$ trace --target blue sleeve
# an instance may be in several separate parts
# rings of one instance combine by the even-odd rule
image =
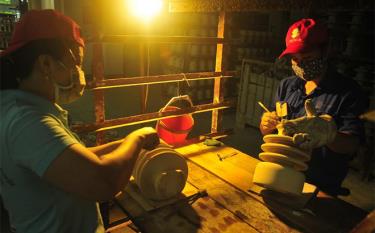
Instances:
[[[350,134],[359,136],[364,139],[364,127],[363,122],[359,119],[359,115],[364,113],[368,107],[368,99],[363,93],[359,92],[351,92],[344,96],[343,100],[341,104],[342,108],[339,111],[338,118],[337,116],[336,121],[337,127],[339,132],[345,132]]]
[[[53,160],[58,156],[69,146],[76,143],[79,143],[75,138],[69,135],[56,119],[51,116],[41,114],[34,111],[29,111],[18,116],[13,121],[9,129],[9,135],[8,142],[11,146],[11,153],[14,159],[17,164],[31,170],[41,177],[44,173]]]

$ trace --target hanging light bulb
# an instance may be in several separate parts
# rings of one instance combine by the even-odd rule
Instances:
[[[131,13],[145,21],[148,21],[156,15],[161,11],[163,5],[163,1],[161,0],[128,0],[128,6],[131,12]]]

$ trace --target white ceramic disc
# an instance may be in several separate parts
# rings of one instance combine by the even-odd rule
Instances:
[[[289,136],[280,135],[276,134],[270,134],[263,137],[264,142],[269,143],[277,143],[292,146],[296,146],[293,142],[293,138]]]
[[[279,192],[292,194],[301,195],[303,189],[305,178],[304,174],[288,167],[285,167],[278,164],[267,162],[259,162],[256,167],[254,172],[253,179],[253,183],[268,189],[274,190]]]
[[[267,162],[277,163],[284,166],[290,167],[298,171],[303,171],[307,170],[308,167],[306,163],[303,162],[281,154],[269,152],[263,152],[259,154],[259,158],[264,161]]]
[[[136,173],[135,180],[143,195],[148,198],[155,200],[162,200],[171,198],[180,193],[185,186],[188,174],[188,168],[185,159],[175,151],[169,148],[158,148],[143,155],[146,158],[141,158],[141,163],[138,167]]]
[[[306,161],[310,160],[310,154],[300,149],[286,145],[281,144],[277,143],[265,143],[261,145],[261,149],[266,152],[271,152],[285,155],[297,160]]]

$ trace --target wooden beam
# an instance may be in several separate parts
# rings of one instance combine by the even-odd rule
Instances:
[[[138,115],[121,118],[113,119],[102,122],[98,122],[91,124],[84,124],[80,125],[72,126],[72,130],[78,133],[95,131],[98,132],[115,128],[144,123],[172,117],[180,116],[186,114],[202,113],[203,112],[211,111],[214,109],[223,109],[235,106],[235,101],[227,101],[219,103],[213,104],[209,104],[197,105],[192,107],[176,110],[175,111],[159,112],[150,113]]]
[[[93,90],[97,90],[109,88],[120,87],[141,85],[150,84],[157,84],[164,83],[182,81],[189,80],[196,80],[218,78],[231,78],[236,75],[236,71],[228,71],[224,72],[209,72],[189,73],[173,74],[136,77],[112,76],[108,76],[104,79],[92,84],[96,86],[90,86]]]
[[[91,28],[91,33],[94,37],[98,37],[103,28],[103,17],[104,13],[103,9],[103,1],[99,0],[94,0],[90,2],[92,3],[91,8],[87,9],[88,10],[89,17],[87,18],[92,27]],[[93,82],[101,82],[104,78],[104,67],[103,44],[101,43],[92,43],[92,58],[91,67],[93,78]],[[105,106],[104,91],[98,91],[97,93],[93,93],[93,97],[95,118],[95,123],[100,123],[105,121]],[[104,132],[98,132],[96,135],[96,144],[100,145],[104,143]],[[105,216],[104,217],[104,221],[106,221]]]
[[[334,10],[341,9],[353,10],[353,5],[352,1],[332,0],[169,0],[169,12],[219,12],[223,11],[230,12],[262,11],[277,10],[293,10],[330,9]],[[360,7],[373,6],[372,0],[365,0],[355,6]]]
[[[144,43],[140,43],[139,46],[139,72],[140,76],[145,76],[145,45]],[[141,112],[142,114],[146,112],[147,101],[148,89],[148,85],[143,85],[140,87],[140,91],[141,99],[140,97]],[[149,62],[149,57],[147,57],[147,62]]]
[[[100,43],[94,43],[93,46],[93,53],[92,66],[93,78],[94,82],[101,82],[104,78],[104,72],[103,51],[102,44]],[[104,122],[105,121],[104,92],[105,91],[101,90],[93,93],[94,102],[95,124],[100,124]],[[99,146],[100,145],[104,143],[104,136],[103,132],[99,132],[96,136],[96,142]]]
[[[219,132],[213,133],[209,133],[201,135],[197,137],[187,139],[182,143],[173,145],[173,148],[177,149],[178,148],[183,147],[194,144],[199,143],[204,141],[208,138],[214,139],[218,139],[227,137],[229,135],[233,134],[233,129],[226,129]]]
[[[155,43],[164,43],[168,44],[173,43],[200,44],[211,44],[224,43],[223,38],[209,37],[184,36],[173,36],[151,35],[104,35],[104,36],[89,38],[88,37],[87,42],[91,42],[96,43],[100,42],[117,43]]]
[[[223,90],[223,83],[222,83],[220,78],[215,78],[214,83],[213,104],[218,103],[224,100],[223,95],[224,95]],[[224,68],[224,53],[223,55],[224,49],[223,44],[217,44],[216,55],[215,72],[223,72]],[[213,110],[212,113],[211,131],[212,133],[216,132],[221,129],[222,119],[222,113],[217,110]],[[226,16],[225,12],[220,12],[219,16],[218,27],[218,35],[217,33],[218,38],[224,38],[225,14]]]

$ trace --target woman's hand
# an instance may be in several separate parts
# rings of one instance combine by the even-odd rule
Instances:
[[[142,148],[147,149],[145,150],[150,150],[154,149],[158,144],[159,146],[160,141],[159,137],[155,129],[151,127],[146,127],[133,131],[133,133],[139,136],[142,142]]]

